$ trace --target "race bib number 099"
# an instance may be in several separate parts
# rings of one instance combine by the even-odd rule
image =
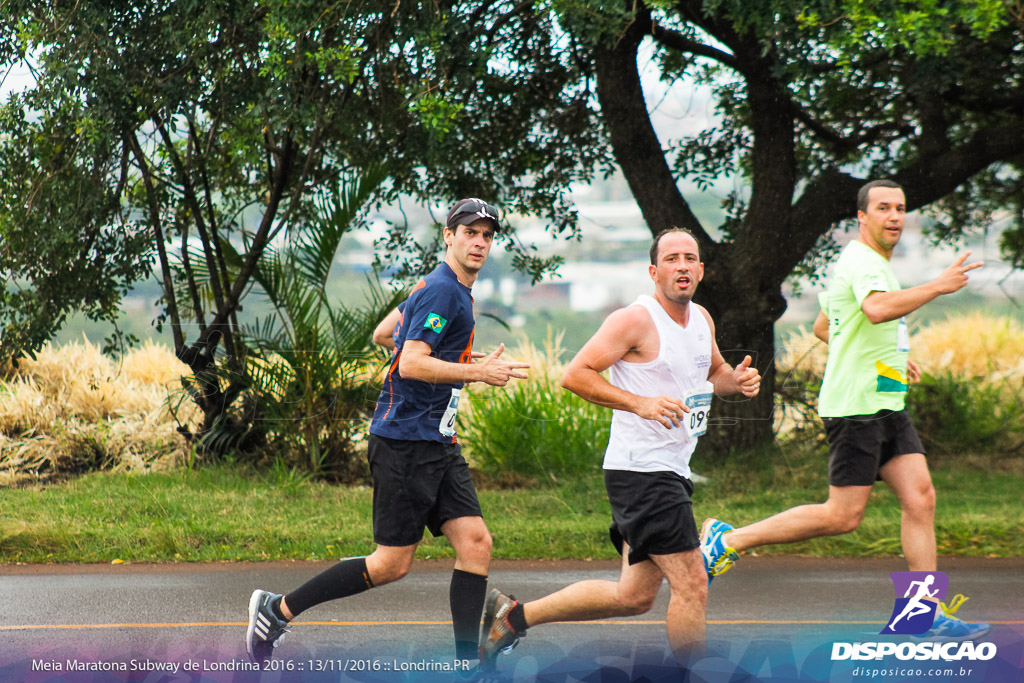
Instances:
[[[689,437],[694,438],[704,435],[707,429],[713,393],[713,386],[712,382],[706,382],[703,388],[694,390],[686,394],[683,398],[685,405],[689,408],[689,412],[682,417]]]

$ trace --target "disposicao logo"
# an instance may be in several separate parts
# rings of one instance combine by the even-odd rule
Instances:
[[[903,571],[890,574],[894,589],[894,604],[892,613],[879,635],[919,635],[927,633],[932,627],[938,610],[938,601],[946,599],[949,583],[948,576],[942,572],[919,572]],[[900,660],[984,661],[994,658],[998,652],[994,643],[975,643],[969,640],[962,642],[931,642],[927,640],[920,642],[833,642],[831,660],[878,660],[892,656]]]
[[[997,647],[994,643],[986,642],[977,644],[970,640],[961,642],[954,641],[948,642],[834,642],[832,648],[831,661],[851,660],[858,661],[880,660],[886,657],[893,656],[902,661],[916,660],[921,661],[989,661],[997,655]]]
[[[435,313],[430,312],[427,317],[424,326],[439,334],[447,323],[447,320]]]
[[[945,600],[949,583],[948,576],[942,572],[921,572],[903,571],[890,574],[895,590],[895,601],[892,614],[880,634],[905,634],[920,635],[931,629],[938,609],[938,601]]]

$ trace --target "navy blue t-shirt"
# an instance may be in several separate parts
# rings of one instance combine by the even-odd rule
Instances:
[[[433,383],[402,378],[398,364],[406,340],[418,340],[431,345],[431,356],[447,362],[471,363],[475,320],[473,315],[471,289],[460,283],[449,264],[442,262],[435,270],[418,283],[406,301],[399,305],[400,316],[393,333],[395,348],[370,427],[371,434],[402,440],[421,440],[455,443],[455,435],[446,436],[441,433],[441,420],[452,399],[452,389],[462,389],[463,383]]]

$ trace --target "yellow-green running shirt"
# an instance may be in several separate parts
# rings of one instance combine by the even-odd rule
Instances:
[[[837,263],[827,292],[819,295],[819,303],[829,322],[828,359],[817,407],[821,417],[836,417],[873,414],[881,410],[903,410],[907,388],[907,361],[909,353],[909,340],[905,319],[877,324],[870,323],[860,306],[872,291],[895,291],[901,288],[887,259],[861,242],[853,241],[844,248]]]

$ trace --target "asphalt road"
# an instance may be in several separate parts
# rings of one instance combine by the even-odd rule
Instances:
[[[243,643],[248,597],[255,587],[286,593],[328,565],[320,562],[192,565],[150,565],[0,566],[0,681],[246,680],[416,681],[453,680],[456,676],[439,668],[453,666],[448,595],[451,561],[418,562],[410,575],[400,582],[315,608],[302,616],[277,652],[278,671],[249,672]],[[545,625],[532,629],[517,649],[499,660],[498,674],[514,681],[625,681],[858,680],[852,669],[858,662],[831,663],[829,652],[833,643],[886,640],[877,635],[894,606],[889,573],[906,569],[898,559],[827,559],[746,557],[712,585],[708,609],[708,650],[683,673],[668,659],[663,626],[668,590],[664,585],[654,608],[647,615],[610,621]],[[967,619],[993,622],[993,630],[985,639],[998,645],[999,655],[990,662],[971,662],[973,672],[943,680],[982,681],[1024,680],[1024,559],[942,559],[941,569],[950,575],[950,591],[971,597],[960,613]],[[584,578],[616,579],[618,566],[608,562],[494,562],[490,584],[527,601]],[[889,678],[875,674],[874,680],[917,680],[916,676]],[[89,665],[109,671],[74,671]]]

